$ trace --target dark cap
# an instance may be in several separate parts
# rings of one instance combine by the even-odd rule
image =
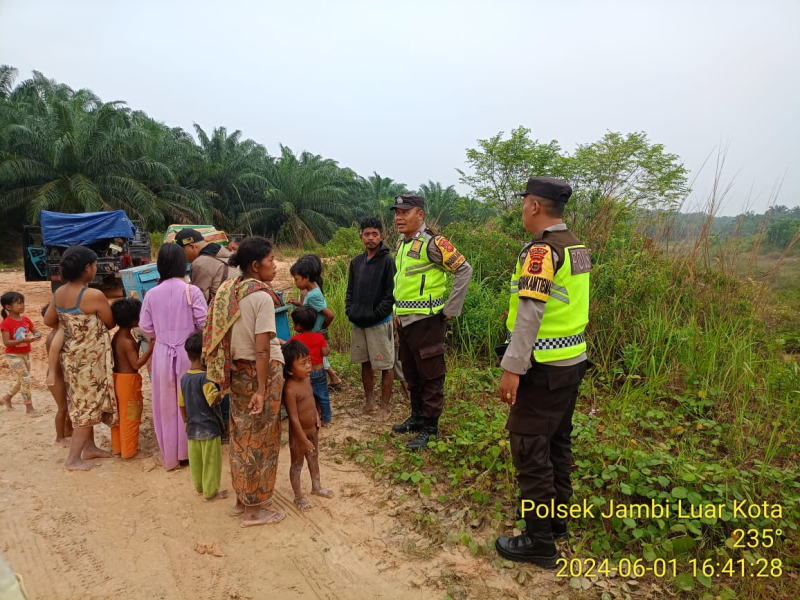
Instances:
[[[175,237],[175,242],[182,247],[190,244],[194,244],[205,241],[204,236],[197,230],[189,228],[185,228],[178,232]]]
[[[416,207],[424,210],[425,206],[425,200],[423,196],[415,195],[399,195],[395,197],[395,204],[389,209],[392,210],[400,209],[407,210]]]
[[[572,188],[563,180],[555,178],[545,177],[533,177],[528,179],[527,185],[525,191],[514,195],[523,197],[530,194],[539,197],[566,204],[572,193]]]

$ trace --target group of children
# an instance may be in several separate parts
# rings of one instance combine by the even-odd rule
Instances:
[[[300,479],[303,463],[307,462],[312,481],[312,494],[330,498],[334,493],[321,487],[318,454],[319,428],[330,426],[332,419],[328,378],[332,389],[339,388],[341,380],[328,363],[329,350],[327,328],[335,318],[322,293],[321,260],[316,255],[304,255],[292,266],[290,272],[300,293],[300,299],[288,301],[295,306],[291,315],[295,336],[281,342],[285,362],[283,402],[289,423],[290,479],[295,496],[295,504],[304,511],[312,507],[303,494]],[[207,501],[227,497],[227,491],[221,489],[222,458],[221,445],[224,425],[220,408],[221,397],[219,385],[207,379],[202,358],[202,331],[196,331],[183,345],[192,366],[181,379],[178,403],[189,441],[189,464],[194,487]],[[142,378],[139,372],[149,361],[155,344],[151,339],[145,352],[141,353],[141,340],[133,333],[138,325],[142,302],[134,298],[122,298],[111,304],[111,310],[118,328],[111,341],[114,387],[120,419],[117,426],[112,427],[112,454],[128,459],[148,456],[139,450],[139,430],[143,411]],[[25,314],[24,295],[13,291],[2,294],[2,333],[6,359],[17,381],[3,400],[9,410],[13,409],[12,398],[20,391],[28,413],[33,412],[30,371],[31,344],[42,338],[32,322]],[[67,409],[67,393],[59,358],[63,344],[63,334],[57,325],[47,337],[48,363],[47,384],[58,406],[56,418],[56,443],[68,446],[72,428]]]
[[[296,334],[288,340],[281,340],[285,379],[282,401],[289,422],[290,480],[295,497],[294,502],[302,510],[313,508],[303,494],[300,480],[303,464],[307,462],[312,481],[312,494],[331,499],[334,493],[321,486],[318,454],[319,428],[330,426],[332,419],[327,377],[332,379],[331,387],[338,387],[342,383],[327,361],[328,351],[327,328],[335,317],[322,294],[321,261],[316,255],[306,255],[292,265],[290,272],[300,293],[300,299],[290,301],[295,307],[291,315]],[[179,404],[189,440],[189,458],[192,480],[197,492],[207,500],[227,497],[227,490],[220,491],[222,466],[221,455],[221,436],[224,429],[219,404],[222,399],[219,386],[207,378],[202,358],[202,332],[196,332],[187,339],[185,347],[192,368],[181,378]]]

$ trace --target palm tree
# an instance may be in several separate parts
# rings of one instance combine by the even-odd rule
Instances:
[[[429,181],[425,184],[420,185],[419,194],[425,197],[425,219],[428,226],[434,229],[439,229],[449,223],[453,220],[451,215],[452,211],[459,199],[459,195],[453,185],[443,188],[442,184],[438,182]]]
[[[274,236],[281,242],[299,245],[308,240],[325,243],[339,227],[347,224],[352,212],[349,199],[353,180],[351,172],[340,168],[335,161],[305,152],[298,157],[287,147],[281,146],[281,157],[267,166],[266,177],[268,183],[262,199],[248,203],[245,211],[239,218],[239,229]]]
[[[122,209],[130,216],[156,225],[163,224],[163,214],[191,215],[195,208],[189,199],[175,200],[159,196],[151,190],[153,186],[175,183],[173,175],[167,166],[146,156],[147,132],[136,122],[122,102],[103,103],[89,90],[74,91],[35,74],[34,79],[24,82],[9,94],[17,99],[18,109],[2,132],[3,151],[0,155],[0,209],[13,210],[24,209],[29,222],[37,222],[40,210],[55,210],[63,212],[87,212]]]
[[[267,167],[273,160],[267,153],[264,147],[249,139],[241,141],[242,133],[238,129],[229,135],[225,127],[214,128],[210,137],[199,125],[195,124],[195,131],[199,141],[198,161],[183,182],[189,187],[203,190],[212,202],[214,221],[228,228],[234,225],[245,206],[263,197],[263,191],[269,183],[265,176]]]
[[[359,216],[373,216],[377,214],[384,214],[391,205],[396,195],[408,193],[408,189],[406,185],[387,177],[382,177],[375,171],[373,174],[365,178],[359,178],[356,191],[358,204],[357,209]]]

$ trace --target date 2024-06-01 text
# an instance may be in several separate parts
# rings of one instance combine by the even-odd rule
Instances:
[[[581,559],[575,558],[571,559],[561,558],[557,562],[559,570],[555,576],[565,578],[579,577],[590,578],[617,576],[628,578],[639,578],[649,575],[659,578],[668,577],[674,578],[683,573],[689,573],[695,578],[701,575],[708,578],[730,577],[777,578],[783,576],[783,561],[778,558],[760,558],[749,561],[743,558],[722,560],[714,559],[689,559],[685,567],[679,567],[678,559],[657,558],[651,562],[640,559],[623,558],[614,563],[606,559],[599,561],[591,558]]]

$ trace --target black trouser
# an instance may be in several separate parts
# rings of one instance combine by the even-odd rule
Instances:
[[[580,383],[587,370],[588,361],[569,367],[555,367],[535,362],[527,373],[521,377],[516,402],[511,409],[506,427],[509,431],[513,462],[518,472],[517,476],[521,499],[542,503],[555,499],[557,504],[569,503],[572,493],[570,474],[572,467],[572,454],[571,443],[572,421]]]
[[[403,374],[408,386],[413,410],[421,411],[426,418],[437,418],[441,415],[444,405],[444,386],[446,371],[444,351],[444,343],[446,327],[441,313],[398,328],[400,359],[402,363]]]

